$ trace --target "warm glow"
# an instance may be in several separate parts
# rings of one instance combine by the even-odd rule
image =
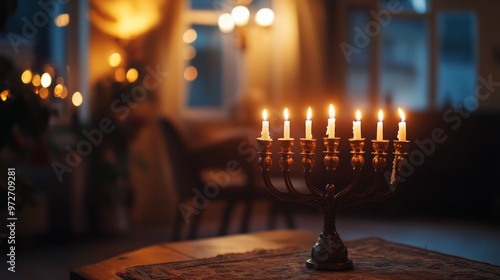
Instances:
[[[49,77],[55,77],[55,71],[54,67],[50,66],[52,65],[46,64],[48,65],[44,65],[43,70],[51,76]]]
[[[401,118],[401,121],[404,122],[405,120],[405,115],[401,108],[398,108],[398,111]]]
[[[65,99],[67,97],[68,93],[68,92],[67,88],[63,85],[62,86],[62,91],[60,97],[61,99]]]
[[[287,108],[285,108],[284,111],[284,119],[287,121],[289,118],[289,113]]]
[[[41,77],[41,83],[42,87],[46,88],[50,86],[52,82],[52,79],[49,73],[43,73]]]
[[[64,27],[68,25],[70,21],[70,19],[69,14],[65,13],[66,14],[61,14],[55,17],[54,20],[55,25],[59,27]]]
[[[7,89],[3,90],[0,94],[0,97],[2,101],[6,101],[10,95],[10,91]]]
[[[335,110],[332,104],[330,104],[329,111],[329,117],[331,118],[335,118]]]
[[[54,93],[53,93],[55,97],[61,97],[63,90],[63,86],[61,84],[57,84],[54,88]]]
[[[167,0],[113,0],[115,1],[90,0],[89,3],[90,8],[88,14],[91,23],[102,31],[116,38],[129,40],[145,33],[155,26],[160,22]]]
[[[32,84],[36,87],[40,86],[41,82],[41,79],[39,74],[37,74],[33,76],[32,80]]]
[[[24,84],[27,84],[31,82],[32,78],[32,72],[28,69],[24,71],[21,76],[21,79]]]
[[[267,8],[263,8],[258,11],[255,18],[257,24],[261,26],[266,27],[272,25],[272,24],[274,20],[274,13],[271,9]]]
[[[378,117],[379,121],[382,122],[383,120],[383,111],[381,110],[379,110]]]
[[[198,75],[198,70],[193,66],[188,66],[184,71],[184,76],[185,80],[190,81],[192,81],[196,79]]]
[[[56,83],[59,84],[63,85],[64,83],[64,78],[62,77],[57,77],[56,79]]]
[[[232,17],[234,22],[237,26],[242,26],[247,24],[249,20],[250,13],[248,9],[244,6],[236,6],[236,7],[232,9],[231,14]]]
[[[188,47],[187,45],[183,52],[183,57],[185,60],[189,60],[193,59],[196,55],[196,50],[193,46],[189,45]]]
[[[311,107],[309,107],[307,113],[307,120],[311,120],[312,116],[312,111]]]
[[[224,33],[228,33],[233,31],[235,26],[235,23],[232,17],[229,13],[224,13],[219,16],[218,21],[219,30]]]
[[[135,82],[138,78],[138,71],[134,68],[130,68],[127,72],[126,74],[126,78],[129,83],[131,83]]]
[[[39,93],[38,93],[40,97],[40,98],[45,99],[47,99],[49,95],[49,90],[47,88],[43,88],[43,87],[39,89]]]
[[[73,105],[77,107],[81,105],[83,101],[83,97],[81,93],[77,91],[78,92],[75,92],[72,96],[72,101]]]
[[[108,58],[108,64],[112,67],[117,67],[121,62],[122,58],[120,54],[116,52],[113,52]]]
[[[185,31],[183,35],[183,41],[186,43],[190,43],[194,42],[197,38],[197,32],[193,29],[189,29]]]
[[[361,117],[361,113],[360,110],[357,110],[356,113],[356,121],[360,121]]]
[[[124,69],[122,68],[118,68],[115,70],[114,77],[115,75],[115,80],[118,82],[124,82],[126,78],[126,74]]]
[[[266,109],[264,109],[262,115],[263,120],[266,121],[268,117],[268,114]]]

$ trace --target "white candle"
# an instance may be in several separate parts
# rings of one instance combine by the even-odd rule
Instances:
[[[357,110],[356,113],[356,121],[353,121],[353,139],[356,140],[360,140],[361,138],[361,121],[360,123],[361,114],[359,110]]]
[[[284,110],[284,134],[283,138],[286,140],[289,140],[290,138],[290,121],[288,119],[289,117],[288,110],[286,107]]]
[[[326,134],[328,135],[328,138],[334,138],[335,136],[335,121],[336,123],[335,116],[335,112],[334,108],[332,104],[330,104],[329,111],[329,116],[327,130]]]
[[[312,119],[311,121],[312,113],[311,109],[309,106],[307,113],[307,119],[305,122],[305,138],[309,140],[312,139]]]
[[[262,115],[263,117],[262,128],[261,135],[261,139],[264,140],[270,140],[269,127],[269,121],[267,121],[267,111],[265,108]]]
[[[399,122],[398,126],[399,128],[397,137],[399,141],[406,141],[406,128],[405,117],[404,112],[400,109],[402,108],[398,108],[399,113],[401,118],[401,122]]]
[[[379,110],[379,112],[378,116],[379,120],[377,124],[377,131],[376,140],[378,141],[382,141],[383,139],[383,114],[382,110]]]

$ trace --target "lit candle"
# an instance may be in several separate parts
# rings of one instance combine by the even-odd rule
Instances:
[[[286,140],[289,140],[290,138],[290,121],[288,120],[289,116],[288,110],[286,107],[284,110],[284,134],[283,138]]]
[[[334,108],[332,104],[330,104],[329,111],[329,116],[327,130],[326,134],[328,135],[328,138],[335,138],[335,124],[336,120],[335,119],[335,112]]]
[[[263,117],[262,128],[261,135],[261,139],[264,140],[270,140],[269,127],[269,121],[267,121],[268,114],[266,109],[265,108],[262,115]]]
[[[360,123],[361,114],[359,110],[357,110],[356,113],[356,121],[353,121],[353,139],[356,140],[360,140],[361,138],[361,121]]]
[[[309,107],[307,113],[307,119],[305,122],[305,138],[309,140],[312,139],[312,119],[311,121],[312,116],[312,112],[311,107]]]
[[[378,116],[379,120],[377,124],[377,131],[376,140],[378,141],[382,141],[383,139],[383,114],[382,110],[379,110],[379,112]]]
[[[400,109],[402,108],[398,108],[399,113],[401,118],[401,122],[399,122],[398,126],[399,128],[397,137],[399,141],[406,141],[406,128],[405,117],[404,112]]]

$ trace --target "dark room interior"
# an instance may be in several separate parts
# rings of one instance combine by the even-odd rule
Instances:
[[[489,279],[500,278],[500,109],[500,34],[498,27],[500,1],[480,0],[121,0],[5,0],[0,2],[0,215],[1,279],[102,279],[100,275],[112,275],[111,279],[170,279],[126,276],[126,267],[210,258],[225,254],[284,247],[295,236],[308,236],[295,245],[305,244],[317,270],[348,270],[343,273],[366,273],[368,265],[381,266],[358,255],[356,239],[374,238],[484,265],[490,274],[481,278],[456,274],[454,279]],[[322,265],[309,250],[332,226],[349,248],[354,268],[345,261]],[[146,251],[154,245],[169,247],[174,256]],[[391,274],[368,274],[378,279],[403,279]],[[116,260],[139,255],[144,259],[123,264]],[[271,271],[268,279],[295,278]],[[223,279],[240,277],[215,271]],[[431,279],[433,274],[421,274],[413,279]],[[248,240],[247,244],[231,245],[232,240]],[[190,253],[185,245],[207,253]],[[244,278],[261,279],[250,271]],[[374,146],[389,144],[378,152]],[[309,271],[304,259],[300,268]],[[212,251],[197,243],[215,247]]]

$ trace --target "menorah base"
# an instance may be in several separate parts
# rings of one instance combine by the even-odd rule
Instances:
[[[310,269],[318,270],[322,270],[337,271],[349,270],[353,268],[353,263],[349,258],[347,262],[341,263],[319,263],[315,261],[312,259],[308,259],[306,262],[306,267]]]
[[[306,267],[310,269],[319,270],[327,270],[334,271],[349,270],[353,268],[353,262],[348,257],[348,251],[335,229],[335,219],[328,218],[324,220],[324,227],[311,251],[311,257],[306,262]]]

